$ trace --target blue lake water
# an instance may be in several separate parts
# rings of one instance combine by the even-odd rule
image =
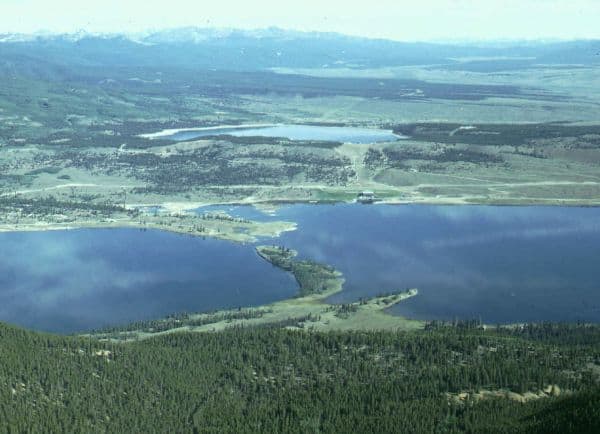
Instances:
[[[176,312],[192,312],[261,304],[291,297],[298,289],[293,277],[259,258],[252,247],[218,240],[197,238],[166,232],[129,229],[84,230],[0,234],[2,253],[0,260],[0,320],[42,330],[65,333],[88,330],[109,325],[126,324],[135,320],[158,318]]]
[[[208,136],[221,135],[230,135],[240,137],[251,137],[255,136],[266,137],[281,137],[296,140],[337,141],[347,143],[370,143],[395,141],[404,137],[394,134],[388,130],[382,130],[365,128],[347,127],[320,126],[300,125],[276,125],[276,126],[249,128],[238,128],[226,127],[217,129],[203,130],[195,130],[181,131],[168,136],[164,136],[164,138],[176,141],[183,141],[195,139]]]
[[[437,206],[335,205],[331,206],[293,206],[282,209],[277,217],[298,221],[299,231],[284,234],[281,243],[300,251],[304,256],[331,264],[343,272],[347,280],[343,292],[333,297],[333,301],[343,302],[396,289],[418,287],[420,294],[394,307],[391,312],[418,319],[480,318],[490,324],[548,320],[559,321],[600,321],[600,208],[453,206]]]
[[[263,239],[259,243],[276,243],[297,249],[302,257],[329,263],[344,273],[346,280],[343,292],[333,297],[332,301],[345,302],[387,291],[416,287],[420,289],[419,295],[394,307],[391,312],[420,319],[480,318],[489,324],[547,320],[600,322],[600,208],[380,205],[291,205],[279,209],[274,216],[266,215],[252,207],[220,206],[201,208],[199,212],[223,210],[237,217],[290,220],[298,222],[298,231],[283,234],[279,240]],[[0,234],[3,255],[0,259],[0,320],[48,331],[72,332],[186,311],[200,311],[266,303],[292,296],[297,288],[291,276],[271,266],[256,256],[253,246],[160,232],[118,229]]]

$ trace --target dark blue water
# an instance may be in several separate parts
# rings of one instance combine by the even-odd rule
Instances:
[[[297,285],[290,275],[272,266],[258,257],[252,247],[218,240],[195,238],[166,232],[125,229],[105,229],[49,232],[0,233],[0,320],[36,329],[63,333],[78,332],[109,325],[124,324],[137,320],[158,318],[176,312],[193,312],[262,304],[291,297],[297,290]]]
[[[228,128],[226,127],[218,129],[181,131],[163,138],[178,141],[185,141],[208,136],[221,135],[230,135],[240,137],[251,137],[255,136],[270,137],[282,137],[294,140],[337,141],[347,143],[370,143],[396,141],[404,136],[395,135],[390,130],[384,130],[350,127],[313,126],[307,125],[275,125],[277,126],[250,128]]]
[[[339,302],[397,289],[417,287],[420,291],[419,295],[393,308],[392,312],[419,319],[482,318],[487,324],[550,320],[600,322],[600,208],[453,206],[413,206],[357,205],[305,206],[287,207],[278,212],[278,217],[299,221],[299,231],[282,235],[282,243],[301,252],[304,256],[331,264],[342,271],[346,278],[344,291],[332,299]]]
[[[546,320],[600,322],[600,208],[451,206],[321,205],[292,205],[278,210],[275,216],[266,216],[251,207],[218,206],[200,210],[224,210],[237,217],[290,220],[298,222],[299,230],[283,234],[278,240],[262,239],[260,243],[279,243],[298,250],[301,256],[334,265],[344,273],[346,280],[343,292],[333,297],[333,301],[344,302],[392,290],[418,287],[419,295],[394,307],[393,312],[417,319],[479,318],[490,324]],[[297,288],[291,276],[271,266],[256,256],[253,246],[152,231],[119,229],[0,234],[0,320],[47,331],[74,332],[184,311],[201,311],[267,303],[292,296]]]

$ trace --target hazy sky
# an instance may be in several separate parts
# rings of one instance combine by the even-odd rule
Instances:
[[[600,38],[600,0],[330,0],[55,0],[0,0],[0,33],[15,32],[29,33],[42,30],[57,32],[73,32],[81,29],[96,32],[130,32],[183,26],[253,28],[276,26],[289,29],[327,31],[372,37],[381,37],[400,40],[541,39]]]

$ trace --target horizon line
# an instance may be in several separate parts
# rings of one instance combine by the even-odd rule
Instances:
[[[249,33],[257,32],[278,31],[286,33],[302,34],[306,36],[313,35],[324,35],[376,41],[383,41],[401,43],[424,43],[440,45],[453,45],[464,44],[468,45],[483,44],[503,44],[536,43],[544,44],[574,42],[589,42],[600,41],[600,38],[572,37],[536,37],[492,38],[465,38],[399,39],[359,35],[333,31],[305,30],[275,26],[253,27],[255,28],[204,26],[166,26],[164,27],[149,27],[143,30],[129,31],[125,30],[95,31],[81,28],[65,31],[58,31],[42,29],[31,32],[1,32],[0,37],[9,35],[35,38],[69,36],[114,37],[124,36],[129,37],[146,37],[156,34],[180,30],[212,31]],[[5,40],[0,42],[11,42]],[[221,35],[225,37],[230,35]]]

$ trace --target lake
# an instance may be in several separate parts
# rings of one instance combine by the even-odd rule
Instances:
[[[419,295],[393,307],[392,312],[417,319],[480,318],[490,324],[548,320],[600,322],[600,268],[597,264],[600,257],[600,208],[548,207],[442,206],[418,205],[339,205],[296,205],[283,207],[273,216],[262,215],[264,219],[284,219],[298,222],[298,231],[285,233],[278,242],[301,252],[301,256],[331,264],[344,273],[346,280],[344,291],[331,299],[336,302],[346,302],[392,290],[416,287],[420,290]],[[220,207],[235,217],[258,218],[253,207]]]
[[[391,205],[340,204],[336,205],[289,205],[268,216],[249,206],[216,206],[200,208],[199,212],[223,210],[235,216],[247,218],[292,220],[298,222],[298,231],[284,233],[280,239],[265,239],[256,244],[275,243],[299,250],[300,256],[331,264],[344,273],[346,281],[343,292],[331,298],[336,302],[346,302],[388,291],[417,287],[420,294],[392,308],[392,312],[418,319],[480,318],[489,324],[547,320],[600,322],[600,208]],[[190,312],[262,304],[290,297],[296,292],[297,286],[292,277],[257,257],[252,246],[162,232],[124,229],[66,231],[0,234],[3,255],[0,259],[0,320],[42,330],[67,333],[138,320],[161,317],[174,312]]]
[[[126,324],[135,320],[160,318],[174,312],[192,312],[263,304],[293,296],[298,288],[293,277],[259,258],[252,247],[219,240],[198,238],[166,232],[129,229],[81,229],[83,230],[18,233],[0,233],[0,243],[3,255],[0,259],[0,320],[41,330],[64,333],[89,330],[109,325]]]
[[[163,135],[160,138],[178,141],[186,141],[208,136],[223,135],[229,135],[239,137],[251,137],[255,136],[266,137],[281,137],[294,140],[333,141],[363,144],[395,141],[405,137],[395,134],[390,130],[383,130],[366,128],[299,125],[278,125],[246,128],[237,126],[231,127],[182,130]]]

